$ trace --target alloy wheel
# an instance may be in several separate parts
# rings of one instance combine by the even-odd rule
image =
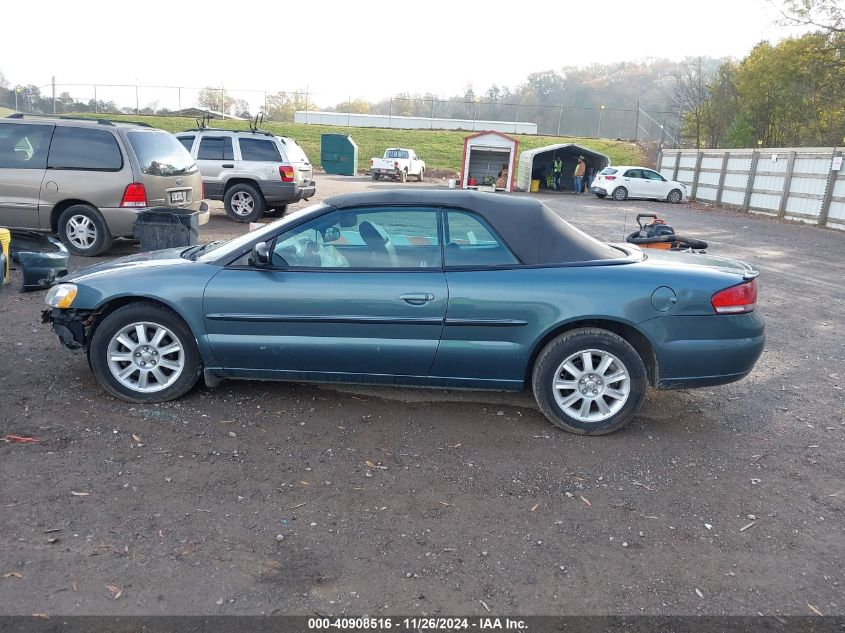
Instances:
[[[248,192],[240,191],[234,194],[231,199],[231,205],[233,212],[240,216],[248,216],[253,212],[255,205],[255,200]]]
[[[572,354],[560,364],[553,378],[553,393],[558,406],[569,416],[581,422],[600,422],[609,418],[621,410],[630,395],[631,383],[629,372],[623,363],[615,356],[606,351],[594,349],[588,349]]]
[[[160,391],[172,385],[183,372],[185,364],[185,353],[182,343],[171,330],[159,324],[148,322],[134,322],[120,329],[110,340],[107,350],[109,370],[118,382],[135,392],[150,393]]]
[[[70,217],[67,222],[65,231],[68,241],[76,247],[83,250],[91,248],[96,241],[97,237],[97,229],[94,223],[88,216],[82,214],[78,214]]]

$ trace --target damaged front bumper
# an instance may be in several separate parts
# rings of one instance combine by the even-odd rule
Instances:
[[[67,348],[74,350],[86,347],[90,339],[89,334],[90,328],[93,323],[94,313],[90,310],[66,309],[53,308],[42,311],[42,323],[50,323],[61,341]]]

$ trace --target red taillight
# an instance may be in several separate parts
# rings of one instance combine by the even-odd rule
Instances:
[[[607,180],[611,180],[611,181],[616,179],[616,176],[610,176],[608,175],[603,177]]]
[[[294,182],[294,170],[292,166],[283,165],[279,167],[279,171],[281,178],[282,182]]]
[[[123,207],[147,207],[147,199],[144,185],[140,183],[131,183],[126,187],[120,206]]]
[[[733,314],[750,312],[755,309],[757,297],[757,288],[756,279],[751,281],[727,288],[714,294],[711,299],[711,303],[716,313],[723,314]]]
[[[371,159],[371,167],[374,166],[374,159]]]
[[[398,169],[399,168],[399,164],[397,160],[395,163],[394,161],[394,168]]]

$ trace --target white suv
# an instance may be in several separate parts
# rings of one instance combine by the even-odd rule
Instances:
[[[288,204],[312,197],[316,190],[312,175],[312,166],[302,148],[291,138],[276,136],[270,132],[256,129],[252,131],[199,128],[175,134],[179,140],[195,159],[202,175],[205,199],[223,200],[227,216],[238,222],[254,222],[263,216],[276,217],[283,215]]]

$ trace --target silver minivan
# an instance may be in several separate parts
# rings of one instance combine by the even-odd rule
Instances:
[[[142,124],[77,117],[14,115],[0,120],[0,226],[48,230],[55,233],[74,255],[95,256],[107,251],[116,237],[132,237],[138,213],[148,207],[162,207],[198,212],[200,225],[208,221],[209,211],[202,199],[202,181],[196,162],[171,133]]]
[[[303,149],[292,138],[277,136],[267,131],[256,129],[248,131],[201,128],[175,134],[196,160],[202,175],[206,199],[223,200],[227,216],[238,222],[254,222],[263,216],[276,217],[283,215],[289,204],[309,198],[315,194],[316,186],[312,179],[313,169]]]

